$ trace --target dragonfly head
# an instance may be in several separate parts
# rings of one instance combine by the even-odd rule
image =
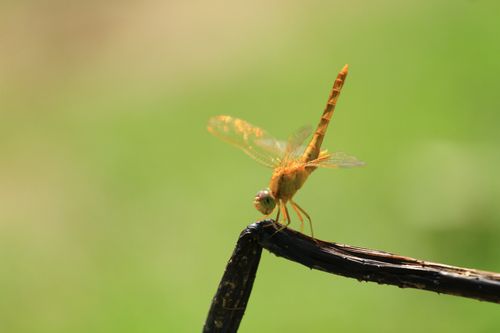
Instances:
[[[254,205],[258,211],[265,215],[271,214],[273,211],[276,205],[276,201],[271,192],[268,188],[258,192],[254,199]]]

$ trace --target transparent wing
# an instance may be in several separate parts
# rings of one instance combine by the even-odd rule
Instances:
[[[309,126],[304,126],[292,134],[289,138],[286,145],[285,154],[281,160],[281,164],[283,165],[292,160],[300,158],[307,147],[304,143],[308,137],[310,137],[313,129]]]
[[[322,151],[319,157],[316,159],[307,163],[306,162],[306,166],[320,167],[329,168],[347,168],[364,166],[366,164],[355,157],[348,155],[342,152],[329,153],[326,151]]]
[[[286,143],[282,141],[277,140],[259,127],[254,126],[243,120],[225,115],[221,115],[210,118],[207,127],[208,131],[215,136],[241,149],[248,155],[263,165],[272,168],[278,166],[281,162],[286,150]]]

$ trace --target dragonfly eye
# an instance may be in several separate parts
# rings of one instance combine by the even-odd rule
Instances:
[[[269,189],[265,189],[258,192],[254,199],[254,205],[258,211],[265,215],[271,214],[276,205],[275,199],[272,195],[271,191]]]

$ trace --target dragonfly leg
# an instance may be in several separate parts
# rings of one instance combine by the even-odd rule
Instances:
[[[286,228],[290,223],[291,222],[289,212],[286,206],[286,202],[279,201],[279,207],[281,211],[282,209],[284,223],[283,224],[277,231],[278,232]]]
[[[281,211],[281,206],[279,200],[277,203],[278,208],[277,206],[277,214],[275,220],[275,222],[279,224],[279,220]]]
[[[288,227],[289,226],[291,222],[290,215],[288,209],[286,205],[286,203],[283,203],[284,210],[285,214],[285,227]]]
[[[284,202],[283,204],[280,200],[279,207],[279,208],[281,212],[283,215],[283,219],[286,224],[287,219],[286,206],[286,205]],[[280,224],[285,224],[278,221],[276,221]]]
[[[292,207],[298,216],[301,223],[300,229],[302,234],[303,232],[304,234],[304,220],[300,212],[300,211],[295,203],[291,200],[290,199],[291,205]]]
[[[305,215],[308,220],[310,227],[311,233],[311,237],[314,238],[313,227],[311,219],[308,213],[303,209],[295,202],[291,200],[290,200],[292,207],[296,208]]]

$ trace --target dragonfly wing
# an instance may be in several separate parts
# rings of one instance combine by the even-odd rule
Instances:
[[[285,150],[285,154],[280,164],[286,164],[288,161],[297,159],[301,157],[307,146],[303,144],[309,136],[310,137],[312,130],[311,126],[304,126],[293,133],[289,138],[287,142]]]
[[[341,152],[329,153],[325,151],[322,151],[319,157],[316,159],[305,164],[307,166],[321,167],[328,168],[347,168],[364,166],[366,164],[355,157]]]
[[[282,141],[277,140],[259,127],[254,126],[243,120],[225,115],[219,115],[209,119],[207,128],[210,133],[219,138],[239,148],[258,162],[268,167],[273,168],[280,164],[281,158],[285,152],[286,146]]]

